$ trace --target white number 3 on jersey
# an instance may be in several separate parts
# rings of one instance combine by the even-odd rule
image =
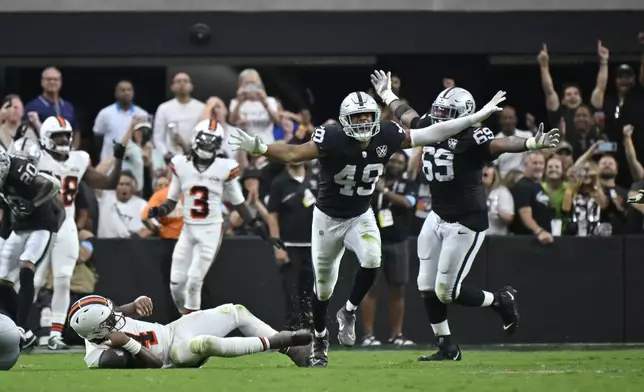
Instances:
[[[489,140],[490,140],[494,139],[494,135],[490,129],[488,128],[480,128],[475,131],[474,131],[473,135],[475,142],[479,145],[483,144]]]

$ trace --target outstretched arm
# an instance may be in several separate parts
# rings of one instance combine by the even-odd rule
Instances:
[[[498,139],[494,139],[489,143],[490,154],[494,157],[504,153],[512,152],[516,153],[547,148],[555,148],[559,142],[560,136],[559,130],[555,128],[544,134],[544,124],[541,123],[535,136],[527,139],[515,136],[503,137]]]
[[[243,150],[255,155],[263,155],[272,159],[287,163],[300,162],[311,160],[320,157],[320,152],[314,141],[316,136],[314,133],[313,140],[303,144],[281,143],[275,143],[268,145],[264,144],[257,135],[253,136],[249,135],[240,129],[236,129],[231,133],[229,143],[235,151],[239,150]]]
[[[474,125],[483,121],[493,113],[502,109],[497,106],[505,100],[505,91],[499,91],[490,102],[477,112],[466,116],[446,121],[439,122],[423,128],[413,128],[406,133],[405,138],[401,146],[404,149],[412,147],[421,146],[437,143],[450,137]],[[393,92],[391,88],[391,73],[377,70],[371,76],[371,82],[381,99],[394,111],[394,115],[408,128],[413,126],[414,119],[418,119],[418,113],[410,106],[399,99]]]

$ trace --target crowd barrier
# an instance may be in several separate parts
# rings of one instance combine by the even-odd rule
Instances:
[[[644,342],[644,236],[616,236],[597,238],[557,238],[554,244],[542,246],[532,237],[488,237],[481,249],[466,282],[492,291],[509,284],[517,289],[521,315],[521,326],[513,337],[504,336],[498,316],[488,308],[466,308],[455,306],[449,308],[450,327],[461,343],[474,344],[513,343],[616,342]],[[269,245],[256,238],[227,238],[223,242],[220,252],[206,279],[203,291],[202,309],[225,303],[241,303],[256,315],[276,328],[282,328],[285,310],[279,274]],[[129,302],[141,295],[149,295],[155,301],[155,313],[151,320],[166,323],[179,317],[169,293],[169,274],[174,241],[149,239],[145,240],[98,240],[95,249],[95,263],[100,276],[96,289],[97,293],[111,298],[117,303]],[[415,282],[418,269],[415,239],[410,242],[410,281],[406,289],[406,310],[404,330],[407,337],[417,342],[431,342],[432,335]],[[329,310],[329,327],[333,338],[336,334],[335,311],[348,299],[357,262],[351,251],[344,255],[337,286]],[[385,339],[389,334],[388,328],[385,281],[379,277],[379,310],[376,323],[376,335]],[[362,336],[359,319],[357,326],[358,337]]]

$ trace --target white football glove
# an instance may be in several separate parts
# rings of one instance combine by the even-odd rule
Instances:
[[[627,203],[630,204],[644,204],[644,189],[640,189],[636,195],[629,197],[628,196]]]
[[[263,155],[267,151],[267,147],[261,140],[258,135],[252,136],[249,135],[240,129],[236,127],[231,134],[228,143],[232,147],[233,151],[243,150],[254,155]]]
[[[381,70],[375,70],[370,77],[371,82],[376,92],[384,102],[388,105],[393,101],[399,98],[393,93],[391,85],[391,72],[386,73]]]
[[[498,91],[494,97],[481,109],[474,114],[476,119],[475,123],[481,122],[488,118],[491,114],[504,110],[498,106],[501,102],[505,101],[506,97],[505,98],[506,92],[504,91]]]
[[[555,128],[551,129],[548,133],[544,133],[544,124],[540,122],[537,132],[534,137],[529,138],[526,142],[526,146],[531,150],[545,149],[550,148],[555,148],[558,144],[560,140],[560,134],[559,129]]]

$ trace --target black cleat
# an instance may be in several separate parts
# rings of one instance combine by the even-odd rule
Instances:
[[[492,308],[498,313],[502,320],[504,331],[509,335],[514,333],[519,326],[520,318],[516,298],[517,291],[510,286],[507,286],[494,293],[495,299]]]
[[[268,337],[271,349],[285,349],[290,347],[301,346],[306,346],[311,342],[313,337],[312,333],[308,330],[299,330],[297,331],[282,331],[272,336]]]
[[[279,351],[288,356],[298,367],[310,367],[310,359],[312,348],[312,343],[307,344],[309,345],[303,346],[298,346],[290,347],[284,350]]]
[[[436,353],[428,356],[422,356],[418,358],[418,361],[460,361],[462,358],[462,354],[460,349],[458,345],[451,343],[451,339],[448,337],[439,336],[437,339],[437,345],[439,349]]]
[[[338,333],[338,339],[339,343],[346,347],[351,347],[355,345],[356,339],[355,329],[356,317],[355,311],[348,311],[345,306],[341,306],[343,307],[337,312],[336,317],[338,324],[339,328]]]
[[[28,351],[32,349],[37,340],[37,337],[33,334],[34,333],[30,330],[25,331],[24,329],[19,327],[20,337],[21,335],[20,346],[20,350],[23,351]]]
[[[327,367],[328,363],[329,336],[328,329],[324,336],[320,337],[314,336],[310,354],[309,366],[313,368],[323,368]]]

